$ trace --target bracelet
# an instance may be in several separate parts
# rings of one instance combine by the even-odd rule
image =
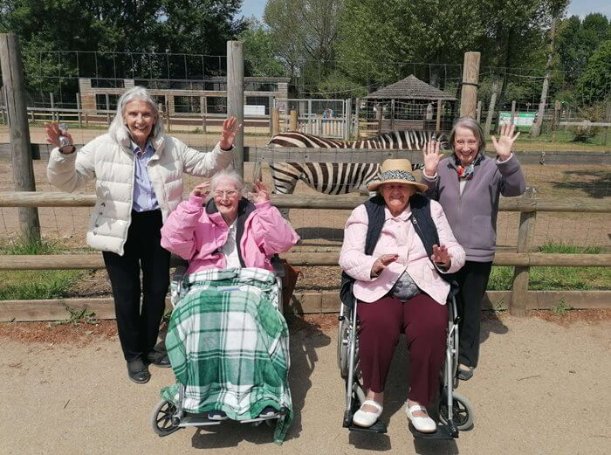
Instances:
[[[68,144],[61,146],[58,148],[61,154],[68,155],[66,154],[71,154],[75,152],[76,148],[73,144]],[[70,151],[63,151],[68,148],[71,148]]]

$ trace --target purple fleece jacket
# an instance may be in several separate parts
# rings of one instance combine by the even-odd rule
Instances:
[[[499,199],[500,194],[506,197],[522,195],[526,188],[525,178],[517,159],[513,153],[508,160],[502,162],[484,155],[474,168],[473,177],[466,182],[462,195],[460,193],[459,184],[454,155],[444,158],[439,163],[436,176],[429,178],[423,174],[422,180],[429,188],[426,193],[429,197],[440,202],[455,236],[466,252],[466,261],[489,262],[493,260],[496,247],[496,229]]]

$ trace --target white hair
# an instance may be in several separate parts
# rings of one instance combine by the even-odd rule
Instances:
[[[237,191],[241,192],[243,190],[244,184],[243,180],[239,173],[232,169],[223,169],[215,174],[211,179],[211,192],[214,192],[216,188],[221,180],[230,180],[235,186]]]
[[[146,88],[139,86],[135,86],[122,94],[117,103],[117,111],[114,118],[109,127],[108,133],[117,143],[125,145],[129,144],[130,138],[129,131],[125,124],[124,117],[124,110],[127,104],[132,101],[137,100],[145,102],[149,105],[156,119],[155,124],[152,130],[152,141],[154,142],[164,135],[164,126],[156,104]]]

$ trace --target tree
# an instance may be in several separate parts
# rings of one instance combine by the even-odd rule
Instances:
[[[159,78],[188,78],[203,77],[205,71],[199,57],[195,65],[188,65],[183,55],[174,62],[169,53],[184,53],[225,55],[226,51],[226,40],[234,39],[245,26],[245,21],[234,19],[243,0],[102,0],[94,2],[86,0],[0,0],[0,31],[11,31],[17,33],[23,50],[26,79],[29,89],[42,93],[63,91],[77,92],[77,76],[112,79],[127,77],[148,79]],[[198,69],[190,73],[184,69],[189,66]],[[215,65],[214,71],[218,73],[221,65]]]
[[[274,45],[271,34],[264,26],[261,22],[255,20],[250,23],[248,28],[241,33],[239,37],[244,43],[245,74],[249,76],[264,76],[268,77],[281,76],[285,75],[286,71],[281,61],[274,54]]]
[[[269,29],[275,53],[284,62],[292,78],[300,77],[302,89],[308,92],[317,92],[316,84],[334,69],[335,50],[334,43],[337,38],[337,30],[338,18],[343,6],[344,0],[268,0],[264,14],[264,20]]]
[[[585,104],[591,105],[598,102],[611,101],[611,40],[606,40],[599,45],[588,61],[586,66],[578,80],[576,89],[579,96]]]
[[[602,14],[595,13],[589,15],[584,18],[583,23],[577,16],[573,16],[565,20],[560,23],[557,44],[557,52],[559,59],[559,65],[565,76],[565,81],[568,85],[573,86],[581,74],[586,65],[589,58],[597,48],[601,42],[611,38],[611,22]]]

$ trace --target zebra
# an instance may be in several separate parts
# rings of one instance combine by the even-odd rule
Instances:
[[[322,162],[273,162],[269,164],[275,194],[292,194],[298,181],[301,180],[309,186],[320,193],[332,195],[345,194],[358,190],[379,174],[380,163],[356,163],[344,162],[340,163]],[[420,150],[426,142],[434,138],[440,141],[443,149],[447,146],[447,140],[445,135],[427,131],[406,130],[391,132],[367,139],[351,141],[344,141],[320,137],[298,132],[289,132],[278,134],[272,137],[268,144],[283,147],[318,148],[384,149],[397,149]],[[414,170],[423,168],[422,164],[413,165]]]

